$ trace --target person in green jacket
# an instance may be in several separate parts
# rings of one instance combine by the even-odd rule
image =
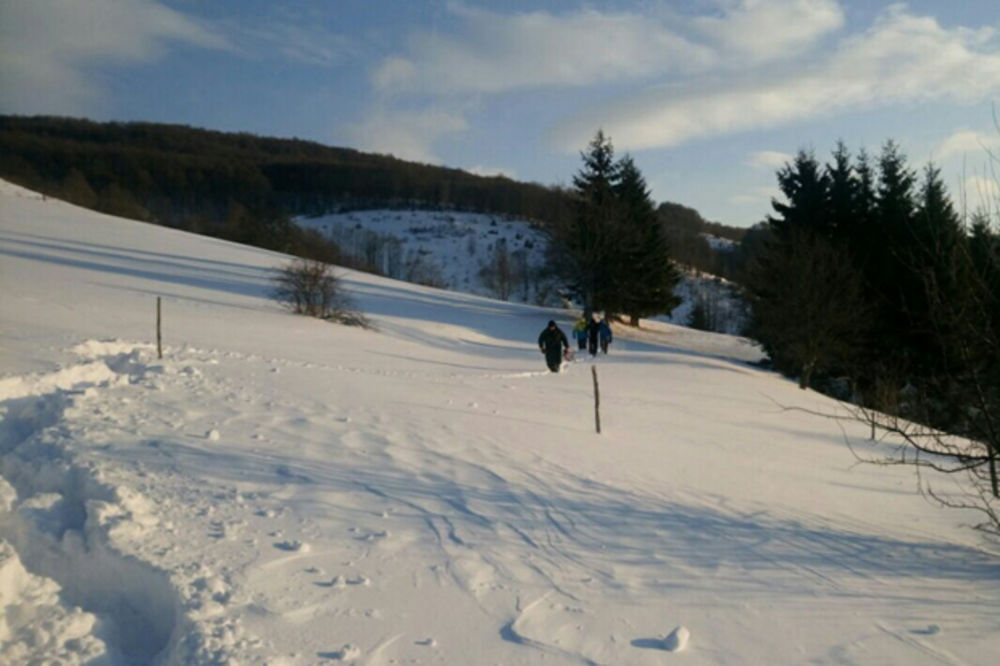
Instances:
[[[587,322],[584,317],[580,317],[576,322],[573,329],[573,334],[578,344],[578,350],[585,350],[587,343]]]

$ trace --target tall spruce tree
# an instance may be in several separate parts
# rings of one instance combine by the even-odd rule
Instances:
[[[844,142],[839,140],[833,155],[833,163],[825,166],[828,185],[827,194],[827,211],[830,237],[845,242],[853,233],[858,220],[858,182],[851,161],[851,156]]]
[[[622,268],[619,311],[629,316],[629,323],[637,327],[639,318],[672,311],[680,302],[673,292],[680,277],[670,258],[669,245],[665,231],[659,220],[645,180],[631,157],[626,155],[618,162],[618,181],[614,189],[622,208],[622,239],[626,246],[620,256],[625,262]]]
[[[878,305],[875,322],[876,332],[873,342],[876,356],[897,372],[907,376],[916,360],[913,346],[914,314],[919,312],[923,300],[924,287],[917,271],[918,237],[915,232],[916,196],[915,190],[916,176],[907,164],[906,157],[896,143],[890,140],[886,142],[878,159],[878,182],[876,190],[875,213],[877,232],[870,240],[872,244],[867,273],[873,296]]]
[[[609,315],[628,314],[634,322],[640,316],[669,311],[676,305],[672,290],[677,278],[669,259],[666,237],[659,223],[644,179],[630,157],[616,162],[611,139],[599,130],[585,152],[581,153],[583,166],[573,179],[576,208],[572,216],[555,230],[558,263],[570,278],[572,290],[582,300],[586,316],[599,309]]]
[[[787,164],[778,171],[777,176],[779,187],[788,203],[772,199],[772,205],[778,217],[768,217],[768,223],[779,238],[793,230],[802,230],[806,229],[828,235],[830,228],[830,218],[828,206],[829,188],[829,178],[811,152],[800,150],[791,164]]]
[[[585,313],[603,309],[614,301],[613,289],[617,288],[612,278],[619,260],[616,255],[621,247],[620,238],[615,232],[621,216],[621,207],[613,189],[619,177],[612,141],[599,130],[585,152],[581,153],[584,167],[573,177],[574,192],[577,198],[575,215],[561,237],[570,260],[573,276],[573,288],[582,297]]]

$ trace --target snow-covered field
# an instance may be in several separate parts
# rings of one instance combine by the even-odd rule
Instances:
[[[5,185],[0,193],[0,653],[1,664],[847,664],[996,664],[1000,648],[1000,548],[964,525],[977,516],[939,509],[917,495],[911,469],[857,466],[835,422],[780,406],[834,412],[836,403],[750,365],[759,353],[744,340],[661,324],[617,335],[610,356],[578,361],[556,376],[546,372],[534,340],[549,317],[568,328],[573,313],[506,303],[348,272],[345,282],[378,331],[349,328],[287,314],[265,296],[280,255],[86,211]],[[164,358],[155,357],[155,297],[163,297]],[[599,371],[602,435],[595,434],[591,366]],[[864,451],[864,428],[846,429]]]

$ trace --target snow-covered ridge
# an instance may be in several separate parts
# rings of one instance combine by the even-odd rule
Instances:
[[[285,256],[84,211],[57,201],[0,194],[0,415],[0,663],[199,664],[661,664],[680,659],[692,664],[907,663],[992,664],[1000,586],[995,547],[962,525],[976,517],[937,509],[915,494],[909,469],[858,467],[843,441],[868,451],[867,431],[783,406],[835,413],[837,404],[752,365],[761,352],[743,339],[654,322],[616,336],[609,355],[569,363],[563,373],[548,374],[534,341],[549,318],[568,330],[573,313],[424,287],[346,270],[343,282],[379,330],[367,331],[290,315],[267,297],[268,281]],[[163,299],[164,359],[154,358],[155,297]],[[594,434],[593,367],[600,380],[601,435]]]

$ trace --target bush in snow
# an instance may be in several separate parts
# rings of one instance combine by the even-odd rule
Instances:
[[[332,319],[346,324],[367,327],[369,324],[365,316],[354,309],[350,298],[343,290],[338,277],[333,273],[332,266],[320,261],[308,259],[296,259],[282,268],[274,279],[272,294],[274,298],[296,313],[326,319]]]

